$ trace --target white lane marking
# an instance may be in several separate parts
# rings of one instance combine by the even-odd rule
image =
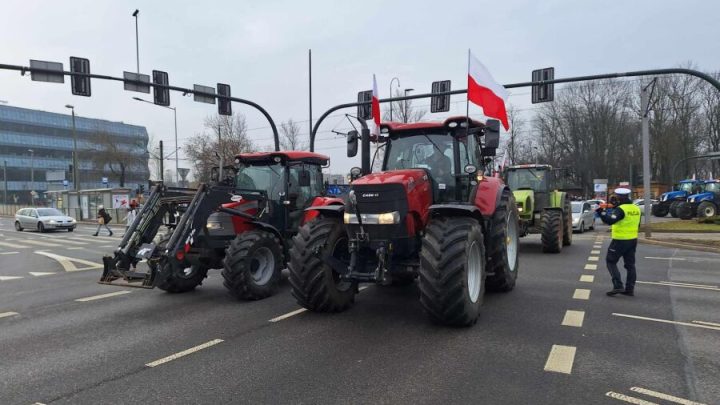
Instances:
[[[6,255],[19,254],[20,252],[15,251],[12,251],[8,252],[4,252],[0,253],[0,255]]]
[[[16,249],[29,248],[29,246],[15,244],[13,243],[4,242],[0,242],[0,246],[12,248]]]
[[[633,315],[616,313],[612,313],[613,316],[623,317],[628,318],[642,320],[652,321],[656,322],[680,325],[694,327],[707,329],[716,330],[720,331],[720,327],[705,325],[696,323],[692,323],[677,321],[666,320],[662,319],[639,316]]]
[[[19,315],[19,313],[15,312],[2,312],[4,313],[0,313],[0,318],[2,318],[14,316]]]
[[[594,282],[594,275],[581,275],[579,282],[586,282],[590,283]]]
[[[586,264],[584,268],[586,270],[596,270],[597,268],[597,264]]]
[[[555,372],[567,374],[571,374],[574,358],[576,351],[576,347],[559,345],[553,345],[550,352],[544,368],[545,371]]]
[[[99,247],[103,248],[112,248],[117,246],[115,245],[103,245]]]
[[[74,301],[79,302],[87,302],[101,299],[113,297],[117,296],[131,293],[131,291],[127,290],[122,290],[116,292],[103,294],[94,296],[77,299]]]
[[[307,309],[305,308],[300,308],[300,309],[293,311],[292,311],[288,313],[271,319],[268,321],[274,323],[288,318],[302,313],[307,311]]]
[[[600,254],[600,250],[591,250],[590,254],[594,254],[598,255]]]
[[[588,259],[588,261],[595,262],[599,261],[599,256],[589,256]]]
[[[685,258],[681,258],[665,257],[645,257],[645,259],[664,260],[678,260],[682,261],[686,260]]]
[[[705,321],[701,321],[693,320],[695,321],[691,321],[694,323],[711,326],[720,327],[720,323],[710,322]]]
[[[18,279],[22,279],[24,277],[20,276],[0,276],[0,281],[6,281]]]
[[[677,403],[683,405],[706,405],[701,403],[670,395],[640,387],[631,387],[630,390],[636,392],[650,396],[658,398],[663,400]]]
[[[77,241],[85,242],[90,243],[98,243],[98,240],[96,239],[87,238],[83,237],[71,237],[73,238],[68,238]]]
[[[59,247],[63,245],[56,243],[52,243],[36,240],[25,239],[21,242],[26,243],[33,245],[48,247]]]
[[[585,311],[567,310],[563,319],[561,325],[566,326],[578,327],[582,327],[584,319]]]
[[[28,273],[34,276],[44,276],[56,274],[55,272],[30,272]]]
[[[86,248],[83,247],[69,247],[65,249],[69,250],[81,250]]]
[[[147,367],[155,367],[171,361],[188,355],[207,348],[223,342],[223,339],[215,339],[205,343],[177,353],[163,358],[146,364]]]
[[[591,290],[587,289],[576,289],[573,295],[573,299],[583,300],[587,300],[589,299]]]
[[[611,398],[617,399],[629,403],[639,405],[659,405],[659,404],[652,402],[629,396],[611,391],[608,391],[605,395]]]
[[[687,284],[683,283],[665,282],[655,282],[641,281],[637,281],[638,284],[658,285],[671,287],[690,288],[707,290],[716,291],[720,291],[720,287],[715,286],[697,285]]]
[[[59,262],[63,267],[65,271],[69,272],[89,270],[93,269],[102,268],[103,266],[102,264],[81,259],[74,258],[63,256],[48,252],[40,251],[33,252],[53,259]],[[74,265],[73,262],[84,264],[89,267],[78,268]]]

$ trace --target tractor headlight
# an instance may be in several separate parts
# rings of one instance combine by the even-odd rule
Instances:
[[[661,201],[667,201],[668,197],[667,195],[663,195],[661,198]]]
[[[218,229],[222,229],[223,228],[221,223],[219,222],[208,222],[206,226],[208,230]]]
[[[695,198],[690,198],[689,201],[690,203],[694,203],[695,202]]]
[[[360,216],[363,224],[374,225],[379,225],[398,224],[400,221],[400,214],[397,210],[392,212],[383,213],[375,214],[361,214]],[[344,223],[347,224],[358,224],[358,219],[356,215],[351,213],[346,212],[343,217]]]
[[[518,208],[517,206],[518,212],[522,213],[523,212],[523,208],[522,206],[518,206]]]
[[[378,214],[378,218],[377,223],[380,224],[395,224],[399,223],[400,219],[400,217],[399,212],[395,211],[394,212],[384,213]]]

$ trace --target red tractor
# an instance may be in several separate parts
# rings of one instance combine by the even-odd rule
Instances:
[[[317,212],[318,218],[304,224],[292,241],[289,265],[292,293],[302,307],[319,312],[339,312],[351,307],[360,282],[374,282],[382,285],[411,283],[418,277],[421,303],[432,320],[447,325],[473,325],[478,317],[485,290],[510,292],[515,286],[518,269],[518,211],[511,190],[498,178],[485,176],[485,168],[499,143],[499,122],[490,119],[486,124],[464,117],[453,117],[441,122],[413,123],[387,123],[381,126],[381,134],[371,140],[366,126],[362,131],[362,167],[352,169],[353,179],[346,203],[341,205],[312,206],[307,210]],[[382,172],[370,173],[370,141],[377,143],[376,157],[382,155]],[[348,156],[356,156],[359,135],[353,130],[348,136]]]
[[[237,155],[233,166],[224,167],[226,175],[221,181],[216,171],[214,184],[202,184],[197,190],[172,188],[159,184],[154,190],[121,241],[113,256],[105,256],[101,283],[151,288],[156,287],[169,292],[185,292],[193,289],[202,283],[209,269],[221,268],[225,286],[233,296],[242,299],[261,299],[273,294],[280,279],[280,272],[285,266],[289,239],[295,235],[301,224],[317,215],[304,209],[312,205],[340,204],[342,200],[325,196],[321,168],[330,162],[327,156],[308,151],[247,153]],[[148,271],[137,271],[136,266],[144,258],[148,264]],[[164,225],[168,232],[160,232]]]

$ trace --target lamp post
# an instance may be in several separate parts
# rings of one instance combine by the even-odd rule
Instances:
[[[82,220],[82,211],[80,208],[80,196],[79,192],[80,188],[80,183],[78,167],[77,150],[77,145],[76,122],[75,117],[74,106],[68,104],[64,107],[71,109],[72,119],[72,130],[73,142],[72,161],[72,165],[73,169],[72,172],[73,188],[76,193],[79,217]]]
[[[132,15],[135,19],[136,31],[136,52],[137,70],[138,75],[139,73],[139,45],[138,24],[138,19],[139,9],[136,9],[132,14]]]
[[[391,98],[393,97],[392,90],[392,85],[394,81],[397,81],[397,86],[399,90],[400,86],[400,81],[398,77],[394,77],[391,79],[390,86],[390,92],[389,97]],[[393,115],[393,103],[390,103],[390,120],[392,123]]]
[[[173,107],[158,105],[165,108],[173,110],[174,114],[174,125],[175,147],[175,170],[176,182],[178,181],[179,163],[179,159],[177,151],[179,150],[178,144],[177,121],[177,116],[176,107]],[[144,102],[149,104],[156,105],[150,101],[137,97],[133,97],[134,100]]]
[[[404,100],[404,107],[403,122],[405,123],[409,122],[408,121],[407,100]],[[413,89],[415,88],[409,88],[404,90],[404,96],[407,97],[408,93],[415,90]]]
[[[35,207],[34,188],[34,150],[32,149],[28,149],[28,153],[29,151],[31,155],[31,193],[31,205]]]
[[[671,171],[671,181],[674,186],[675,176],[675,172],[680,163],[686,162],[686,161],[694,159],[710,159],[708,160],[720,159],[720,151],[716,151],[714,152],[710,152],[702,155],[692,156],[682,159],[675,163]]]

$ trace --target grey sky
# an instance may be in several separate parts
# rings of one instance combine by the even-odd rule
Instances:
[[[264,106],[278,123],[289,118],[301,122],[303,132],[307,133],[307,48],[313,48],[314,117],[335,104],[352,101],[360,90],[370,89],[375,72],[381,97],[387,97],[390,78],[399,76],[402,87],[427,92],[433,80],[452,79],[454,89],[465,88],[468,47],[490,70],[499,82],[508,83],[528,80],[532,69],[554,65],[557,77],[675,66],[691,60],[702,70],[720,70],[719,2],[713,1],[387,1],[211,1],[57,1],[3,0],[0,4],[0,63],[27,64],[29,59],[60,61],[67,67],[69,55],[90,58],[92,72],[121,76],[123,70],[135,71],[135,28],[132,10],[140,8],[140,63],[143,74],[155,69],[167,71],[172,84],[190,88],[194,83],[214,86],[217,82],[230,83],[235,96],[251,99]],[[14,72],[0,71],[0,98],[11,105],[64,113],[64,105],[71,102],[79,115],[145,125],[155,141],[164,140],[169,151],[173,144],[172,111],[131,100],[134,95],[151,99],[151,95],[123,91],[121,83],[93,81],[93,98],[72,96],[68,85],[32,82]],[[180,142],[202,129],[203,117],[216,112],[216,106],[192,102],[192,98],[171,93],[172,106],[177,106]],[[326,133],[319,135],[318,151],[332,155],[334,172],[346,172],[355,162],[344,158],[344,142]],[[260,114],[236,104],[233,109],[246,114],[252,139],[262,146],[271,144],[271,134]],[[528,90],[517,89],[510,101],[521,108],[530,108]],[[463,97],[453,98],[455,112],[464,114]],[[340,118],[328,119],[322,130],[332,130]]]

